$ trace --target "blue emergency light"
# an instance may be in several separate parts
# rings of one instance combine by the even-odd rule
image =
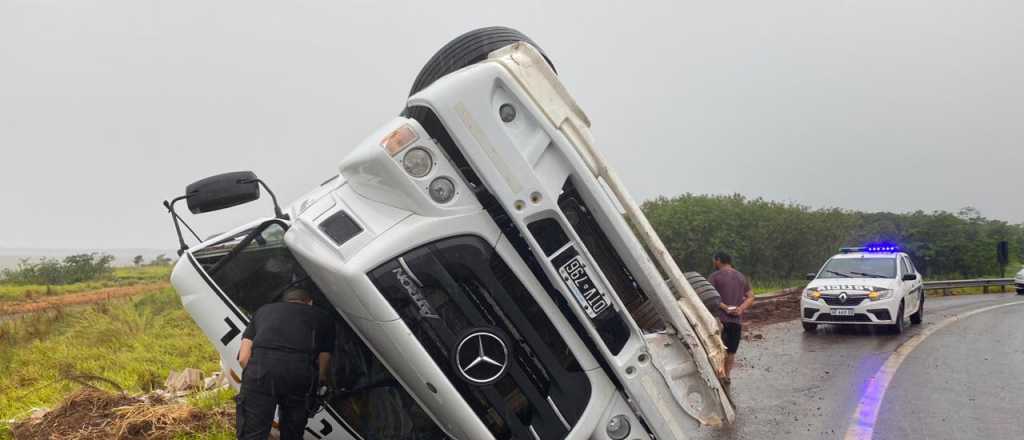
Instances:
[[[889,243],[870,243],[862,247],[844,247],[839,249],[843,253],[866,252],[869,253],[889,253],[900,252],[899,246]]]

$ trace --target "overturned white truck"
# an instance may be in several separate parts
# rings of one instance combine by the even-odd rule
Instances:
[[[715,321],[592,142],[587,117],[566,91],[543,52],[522,34],[507,28],[483,28],[464,34],[443,47],[419,73],[403,112],[373,133],[340,162],[340,173],[281,211],[274,200],[276,213],[188,247],[172,202],[165,202],[177,228],[182,255],[171,277],[186,309],[218,349],[225,371],[238,386],[242,371],[237,360],[241,332],[259,306],[275,301],[289,287],[302,286],[314,293],[316,305],[336,316],[338,339],[330,370],[333,392],[305,430],[308,439],[686,439],[701,426],[725,423],[733,418],[733,408],[718,379],[724,352]],[[214,176],[189,185],[182,197],[194,215],[258,199],[262,183],[250,171]]]

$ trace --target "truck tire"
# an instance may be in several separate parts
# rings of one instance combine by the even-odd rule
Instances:
[[[684,276],[698,294],[702,302],[712,315],[716,318],[718,317],[718,309],[720,301],[720,296],[716,289],[702,276],[696,272],[689,272],[684,274]],[[655,331],[664,327],[664,322],[651,301],[646,301],[636,306],[630,308],[630,313],[633,318],[641,328],[650,331]],[[672,283],[667,280],[665,281],[676,300],[680,299],[681,295],[675,288]]]
[[[527,36],[514,29],[498,26],[476,29],[460,35],[448,43],[435,53],[427,62],[416,77],[410,90],[409,97],[424,89],[443,76],[483,60],[493,51],[514,43],[521,42],[529,43],[541,53],[554,71],[554,66],[541,48]]]
[[[721,300],[719,292],[698,272],[686,272],[684,275],[689,283],[694,289],[702,302],[708,310],[713,316],[717,317]],[[679,294],[673,291],[677,298],[679,298]]]

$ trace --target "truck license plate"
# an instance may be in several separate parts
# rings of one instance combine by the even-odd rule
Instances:
[[[853,316],[854,314],[852,309],[832,309],[831,311],[831,315],[836,316]]]
[[[564,282],[578,302],[590,318],[594,318],[600,314],[611,305],[603,293],[599,291],[592,281],[585,266],[577,255],[559,268],[559,273]]]

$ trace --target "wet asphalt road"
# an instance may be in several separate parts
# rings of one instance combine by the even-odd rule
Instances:
[[[737,423],[721,429],[704,428],[699,439],[843,439],[869,380],[904,341],[949,317],[993,305],[1024,301],[1024,295],[994,294],[949,297],[931,297],[926,300],[924,324],[910,327],[902,336],[871,327],[823,326],[815,333],[805,333],[797,320],[761,327],[741,343],[733,376],[732,395],[737,408]],[[935,331],[910,352],[894,375],[880,404],[874,430],[874,439],[1024,439],[1024,303],[974,314]]]

